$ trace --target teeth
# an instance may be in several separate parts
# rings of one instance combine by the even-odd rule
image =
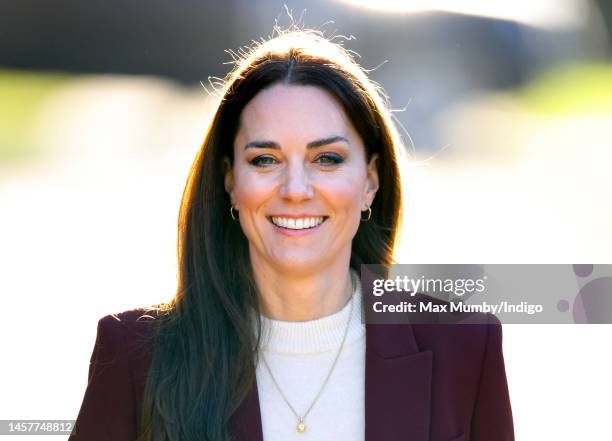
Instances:
[[[322,217],[299,218],[297,220],[293,218],[272,217],[272,222],[276,225],[285,228],[297,230],[304,229],[312,228],[317,226],[323,222],[324,218]]]

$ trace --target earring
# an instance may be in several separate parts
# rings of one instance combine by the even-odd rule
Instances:
[[[230,205],[230,215],[234,221],[238,221],[238,220],[234,215],[234,209],[233,205]]]
[[[363,219],[365,218],[361,217],[361,221],[369,221],[371,219],[372,211],[370,207],[369,206],[367,207],[368,213],[367,218]]]

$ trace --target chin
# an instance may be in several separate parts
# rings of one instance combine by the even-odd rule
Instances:
[[[307,274],[311,273],[315,271],[320,271],[325,265],[324,261],[319,258],[308,257],[304,256],[303,257],[291,256],[293,257],[279,258],[274,259],[274,266],[283,272],[289,273],[294,275]]]

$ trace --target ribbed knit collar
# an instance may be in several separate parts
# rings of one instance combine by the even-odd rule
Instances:
[[[284,321],[271,319],[260,314],[263,326],[262,349],[267,352],[282,354],[306,355],[319,353],[332,350],[337,350],[342,341],[349,317],[351,306],[349,300],[342,309],[330,315],[309,321]],[[365,327],[361,320],[362,308],[362,293],[358,274],[351,269],[356,282],[356,288],[353,294],[353,300],[354,304],[345,345],[363,337],[365,333]]]

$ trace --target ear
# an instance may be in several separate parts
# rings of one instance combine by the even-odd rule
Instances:
[[[229,157],[225,156],[223,158],[224,187],[230,198],[231,204],[235,206],[235,199],[233,191],[234,187],[234,181],[233,168],[230,161]]]
[[[379,187],[378,161],[379,157],[378,153],[374,153],[371,157],[369,163],[367,167],[367,177],[365,190],[364,197],[368,207],[372,205],[375,195]]]

